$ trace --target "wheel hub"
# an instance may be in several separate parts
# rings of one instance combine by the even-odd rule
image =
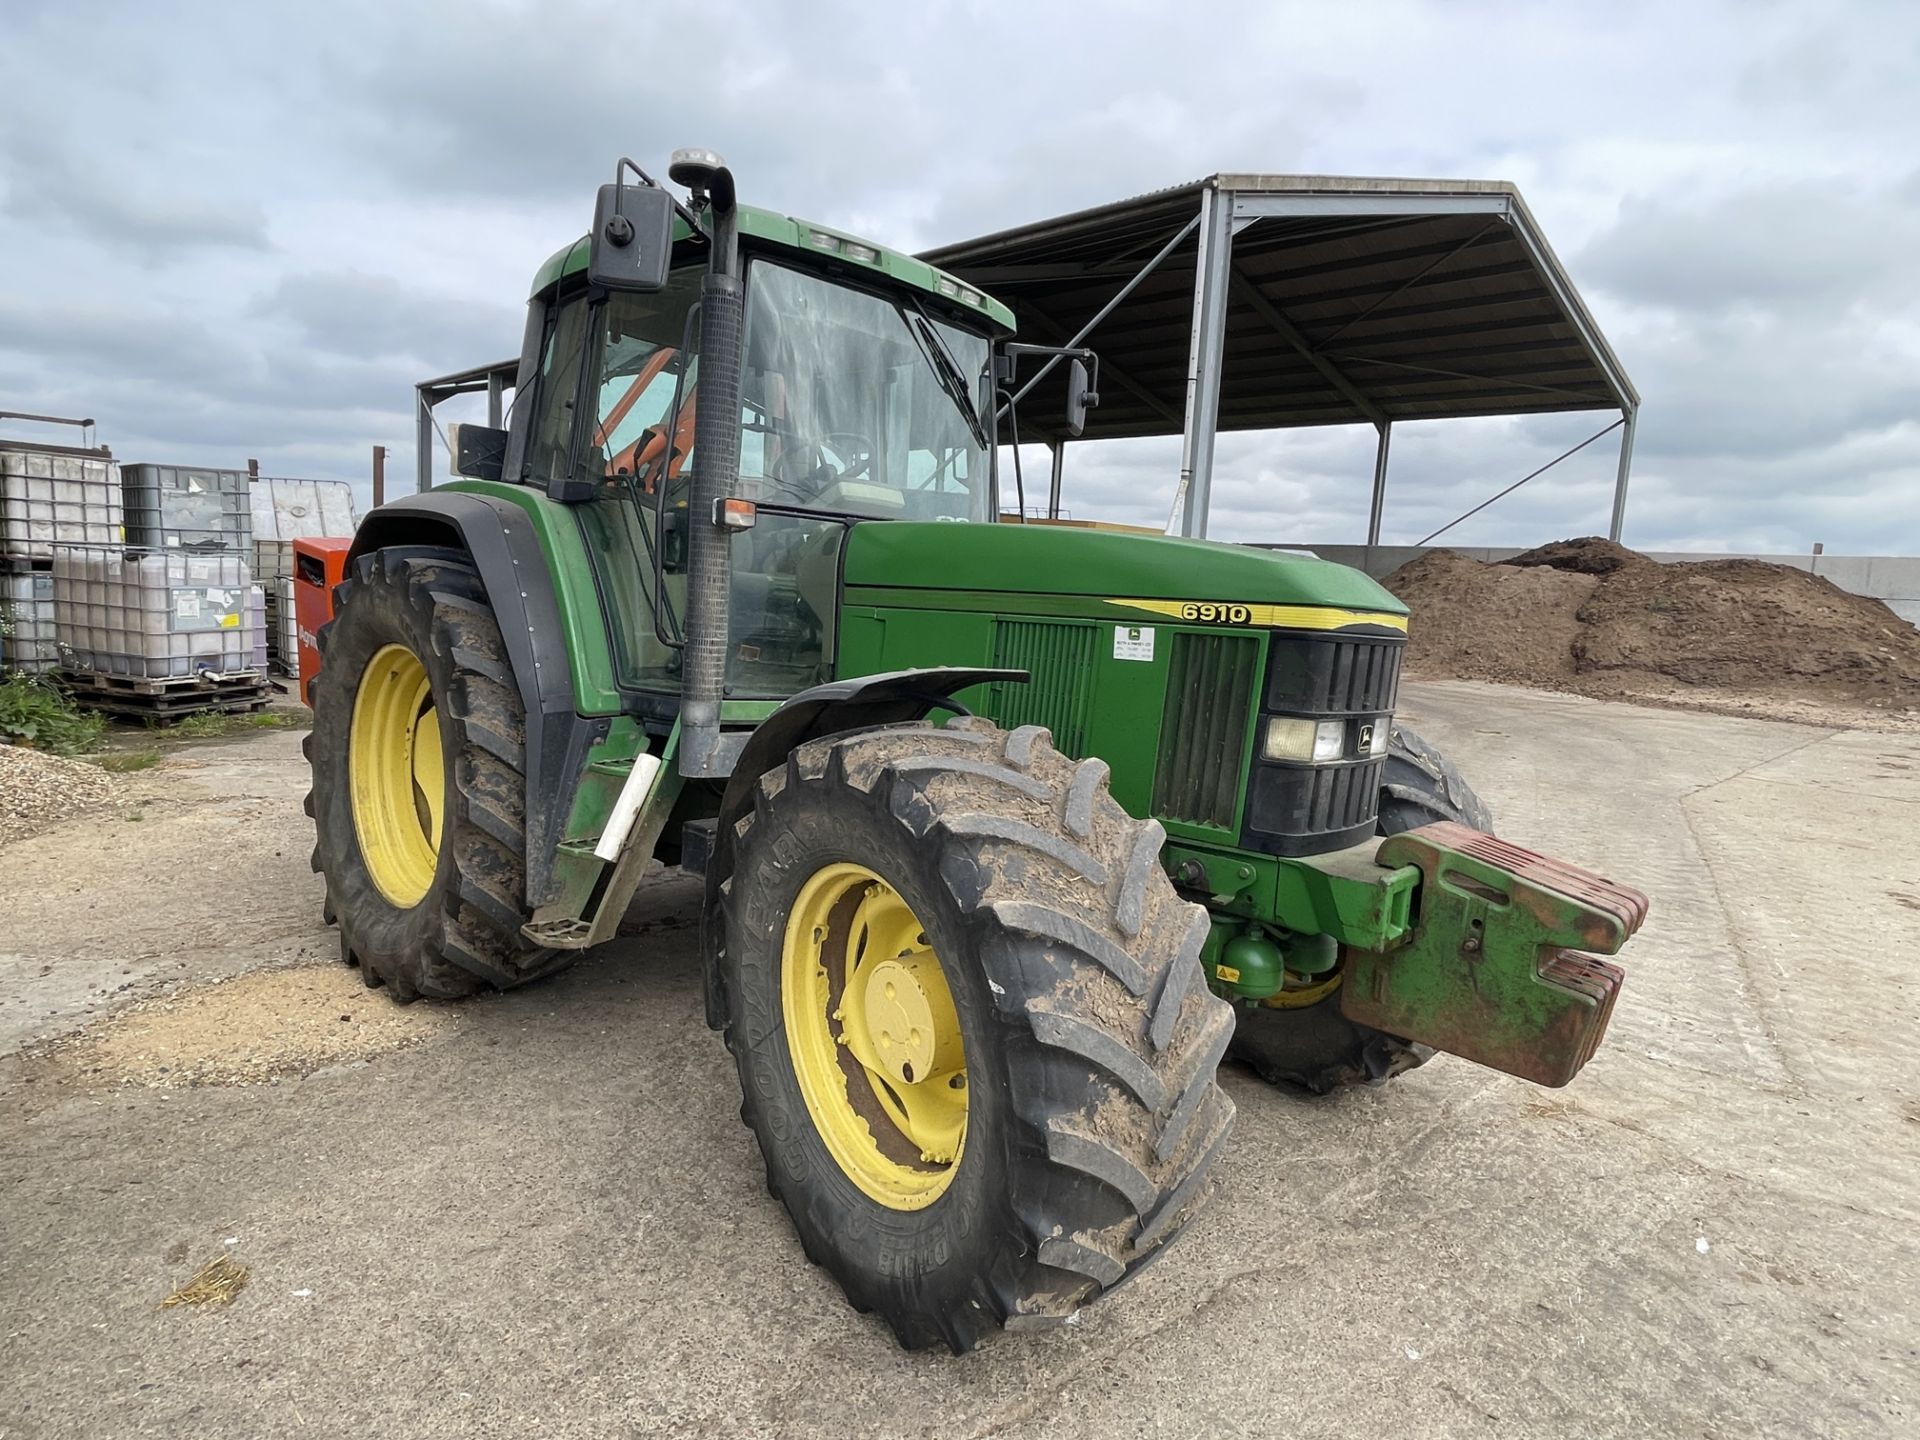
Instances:
[[[903,897],[871,869],[838,862],[821,868],[802,886],[790,913],[782,953],[782,1004],[789,1054],[815,1130],[843,1172],[870,1197],[895,1210],[916,1210],[932,1203],[948,1186],[963,1151],[967,1114],[966,1056],[962,1032],[945,973],[920,921]]]
[[[960,1061],[958,1023],[944,978],[929,951],[877,962],[868,968],[863,1007],[867,1033],[881,1067],[894,1082],[911,1085],[940,1071],[954,1069]]]

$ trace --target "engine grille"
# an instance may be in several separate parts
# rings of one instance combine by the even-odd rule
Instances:
[[[1403,638],[1338,637],[1278,633],[1273,636],[1264,708],[1275,713],[1322,716],[1389,712],[1395,708],[1400,667],[1405,645]]]
[[[1286,767],[1263,765],[1255,767],[1246,816],[1248,836],[1276,837],[1284,843],[1254,845],[1278,853],[1302,853],[1313,846],[1288,845],[1284,841],[1316,841],[1373,826],[1385,760],[1319,767]]]
[[[1154,781],[1151,812],[1158,817],[1231,829],[1246,767],[1246,747],[1255,674],[1258,668],[1260,639],[1253,635],[1179,633],[1173,634],[1161,732],[1161,746]]]
[[[1005,684],[994,686],[993,713],[1000,724],[1009,729],[1030,724],[1045,726],[1051,733],[1054,747],[1075,760],[1085,757],[1093,675],[1095,626],[1069,623],[1003,620],[996,626],[993,656],[994,667],[1027,670],[1031,677],[1027,684]]]

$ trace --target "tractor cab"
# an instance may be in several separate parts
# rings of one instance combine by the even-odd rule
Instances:
[[[730,483],[729,610],[724,686],[730,698],[782,698],[830,677],[840,559],[849,527],[862,519],[987,523],[996,517],[992,429],[995,343],[1011,332],[1011,317],[998,303],[906,256],[768,211],[740,207],[734,212],[744,323],[737,368],[737,468]],[[711,334],[701,297],[716,241],[700,215],[674,215],[666,267],[655,288],[610,288],[592,275],[592,239],[557,253],[540,272],[531,300],[530,343],[500,478],[537,488],[575,508],[603,595],[619,685],[671,704],[683,685],[692,494],[703,408],[711,405],[700,358]]]

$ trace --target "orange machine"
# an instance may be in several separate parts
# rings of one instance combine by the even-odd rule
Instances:
[[[320,629],[332,618],[335,587],[341,582],[349,550],[353,542],[351,537],[303,538],[294,541],[294,599],[298,636],[298,697],[311,706],[310,688],[320,666],[320,657],[314,639]]]

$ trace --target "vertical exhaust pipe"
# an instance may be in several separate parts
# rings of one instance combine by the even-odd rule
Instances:
[[[717,523],[720,503],[734,494],[739,468],[744,291],[739,272],[733,176],[716,153],[677,150],[668,175],[704,200],[712,250],[702,284],[698,390],[693,469],[688,515],[688,600],[684,648],[679,769],[687,777],[725,776],[733,757],[722,753],[720,713],[729,640],[730,530]]]

